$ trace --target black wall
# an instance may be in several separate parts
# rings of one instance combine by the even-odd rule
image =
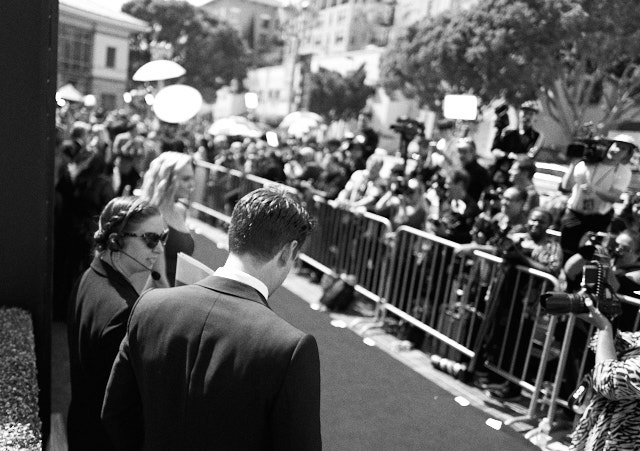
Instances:
[[[57,0],[1,0],[0,6],[0,172],[0,305],[18,306],[31,311],[34,323],[40,396],[40,414],[44,427],[44,440],[48,438],[50,415],[50,393],[52,254],[53,178],[58,4]]]

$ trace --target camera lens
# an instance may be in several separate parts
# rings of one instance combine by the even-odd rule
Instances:
[[[547,292],[542,295],[540,299],[541,304],[547,313],[554,315],[572,313],[576,314],[585,313],[589,311],[584,302],[585,296],[581,294],[569,294],[562,292]]]

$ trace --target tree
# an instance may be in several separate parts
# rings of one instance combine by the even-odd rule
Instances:
[[[182,65],[187,70],[183,82],[198,89],[208,101],[214,98],[216,89],[234,79],[242,80],[246,77],[248,62],[246,50],[238,33],[227,23],[209,15],[206,11],[195,7],[184,1],[166,0],[136,0],[123,4],[122,11],[147,22],[152,26],[150,30],[133,38],[131,45],[132,59],[130,69],[132,73],[151,58],[151,51],[153,47],[168,45],[171,50],[170,59]]]
[[[502,97],[516,106],[526,99],[539,98],[551,117],[561,125],[568,137],[574,136],[585,121],[587,110],[594,106],[600,107],[600,127],[607,130],[636,110],[640,96],[640,69],[637,58],[640,53],[640,11],[632,0],[485,0],[474,8],[455,15],[448,13],[424,20],[408,28],[382,57],[381,82],[387,90],[399,90],[412,97],[417,96],[423,104],[436,108],[445,93],[473,93],[486,102]]]
[[[325,116],[346,119],[357,116],[358,112],[364,108],[368,97],[374,93],[374,88],[365,84],[366,72],[363,64],[356,70],[343,77],[340,73],[322,68],[316,73],[310,74],[309,110]]]

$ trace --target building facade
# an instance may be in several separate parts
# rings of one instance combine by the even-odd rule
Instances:
[[[275,64],[280,63],[282,58],[282,47],[280,17],[281,4],[275,0],[212,0],[200,6],[201,9],[227,22],[238,31],[246,46],[255,56],[256,65]]]
[[[146,30],[147,24],[127,14],[88,0],[59,0],[58,63],[57,87],[70,83],[83,94],[94,94],[98,105],[106,109],[120,108],[123,103],[122,95],[127,87],[129,59],[129,38],[132,33],[139,33]]]

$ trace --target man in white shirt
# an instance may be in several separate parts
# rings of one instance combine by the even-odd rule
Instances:
[[[229,257],[223,267],[199,283],[173,288],[151,290],[142,295],[132,310],[126,335],[113,367],[101,415],[106,428],[117,449],[148,449],[159,450],[190,449],[246,449],[321,450],[320,419],[320,366],[316,340],[287,323],[270,309],[267,299],[284,281],[314,225],[309,215],[299,203],[282,191],[263,187],[243,197],[234,209],[229,230]]]
[[[629,162],[633,154],[637,149],[633,138],[627,135],[618,135],[614,139],[602,161],[580,161],[573,169],[571,178],[567,184],[567,188],[571,187],[571,194],[567,202],[567,207],[561,222],[561,243],[566,255],[573,255],[578,249],[581,239],[587,231],[606,231],[613,216],[613,204],[619,200],[622,193],[626,191],[630,183],[632,174]]]

